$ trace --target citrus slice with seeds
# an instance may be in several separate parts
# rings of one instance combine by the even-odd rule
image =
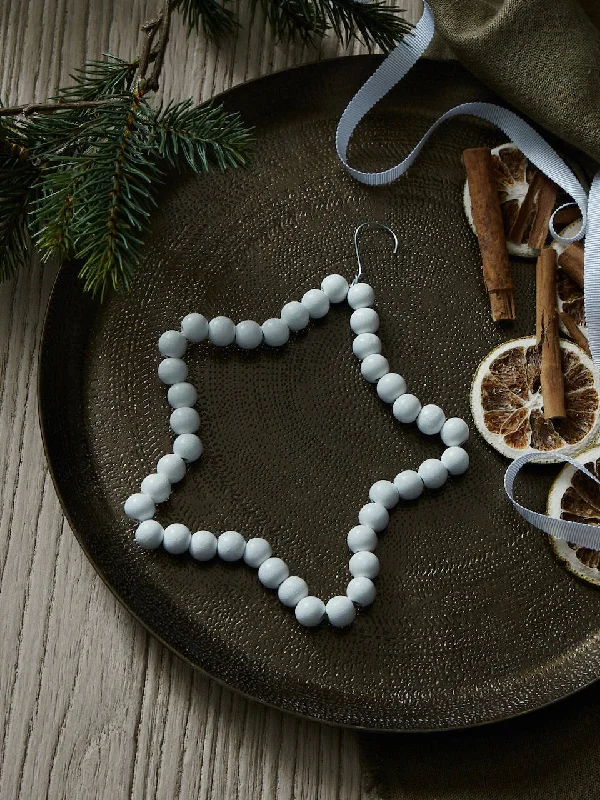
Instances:
[[[549,493],[547,505],[547,513],[550,517],[600,526],[600,486],[570,464],[563,468],[554,482]],[[551,536],[550,540],[555,554],[572,573],[589,582],[600,585],[600,551],[576,545]],[[600,478],[600,447],[596,446],[579,454],[575,460],[581,463],[593,474]]]
[[[585,337],[589,338],[585,321],[584,306],[584,291],[558,264],[557,269],[557,303],[559,312],[566,312],[570,314]],[[580,219],[560,231],[561,236],[570,237],[575,235],[579,232],[581,225]],[[550,245],[555,249],[559,258],[568,245],[555,241]],[[561,329],[566,332],[565,328],[561,321]]]
[[[565,340],[560,341],[564,378],[566,415],[565,419],[545,420],[543,413],[543,398],[540,384],[541,356],[535,337],[525,337],[506,342],[491,352],[480,364],[474,377],[471,393],[471,410],[477,429],[490,445],[503,455],[512,458],[531,452],[574,454],[592,443],[600,427],[600,376],[592,361],[577,345]]]
[[[534,167],[530,165],[526,158],[514,144],[509,142],[496,147],[491,150],[495,180],[498,190],[505,231],[507,236],[511,229],[526,196],[532,179],[536,171]],[[517,244],[507,240],[508,252],[512,255],[528,258],[537,257],[539,251],[532,248],[527,244],[528,230],[525,230],[522,243]],[[471,228],[475,232],[471,209],[471,200],[467,181],[465,183],[463,194],[463,201],[465,212]]]

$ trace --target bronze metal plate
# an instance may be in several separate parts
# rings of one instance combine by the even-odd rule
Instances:
[[[61,271],[49,304],[40,364],[40,415],[49,464],[70,524],[96,569],[119,598],[150,631],[191,663],[238,691],[279,708],[328,722],[381,730],[447,729],[502,719],[544,705],[595,680],[600,662],[600,593],[569,575],[555,560],[542,534],[529,529],[511,510],[501,486],[506,463],[474,433],[469,446],[472,470],[443,489],[396,509],[378,550],[382,566],[375,605],[360,613],[351,630],[303,630],[249,569],[138,549],[122,503],[171,445],[165,388],[157,380],[157,337],[190,310],[263,320],[332,272],[355,275],[352,233],[362,220],[382,220],[398,232],[401,253],[392,257],[390,238],[381,230],[365,234],[361,246],[367,278],[376,288],[385,353],[421,399],[440,403],[449,415],[469,416],[469,389],[475,366],[490,349],[509,337],[530,334],[533,324],[533,263],[514,264],[518,321],[511,329],[492,326],[482,283],[477,245],[462,214],[462,149],[502,141],[497,132],[469,117],[453,121],[440,128],[408,175],[391,187],[370,190],[348,178],[332,147],[336,123],[347,102],[380,61],[360,56],[294,69],[236,88],[223,99],[256,128],[256,149],[252,167],[204,176],[176,176],[162,192],[142,267],[130,293],[111,297],[101,306],[82,295],[74,266]],[[189,349],[190,378],[198,388],[204,455],[160,511],[159,519],[217,531],[234,528],[249,536],[263,535],[315,593],[326,598],[344,592],[348,578],[346,537],[374,479],[389,478],[442,451],[438,437],[425,441],[413,426],[401,427],[360,376],[345,307],[293,338],[281,351],[238,352],[199,345]],[[395,164],[443,110],[461,101],[494,99],[457,64],[423,62],[360,126],[352,146],[351,162],[366,169]],[[527,501],[542,509],[549,475],[539,469],[523,491]]]

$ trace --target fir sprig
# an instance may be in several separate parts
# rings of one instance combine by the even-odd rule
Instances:
[[[17,126],[3,120],[0,127],[0,280],[4,280],[13,276],[17,270],[25,265],[28,253],[27,213],[29,204],[38,175],[38,171],[30,158],[26,148],[26,141]]]
[[[84,281],[84,289],[102,297],[109,286],[115,289],[122,287],[128,288],[132,274],[141,254],[143,233],[156,202],[152,190],[160,181],[161,173],[148,146],[150,132],[146,116],[139,111],[143,100],[135,93],[130,108],[123,114],[123,109],[104,111],[102,117],[110,116],[105,137],[94,145],[94,156],[89,167],[85,169],[73,196],[72,230],[76,257],[85,260],[80,274]],[[77,157],[76,162],[83,166],[88,158],[88,154]]]
[[[228,8],[215,0],[174,0],[173,7],[181,13],[188,27],[189,32],[199,33],[201,28],[209,40],[219,42],[228,35],[234,32],[239,25],[234,13]]]
[[[321,37],[331,28],[338,39],[347,47],[354,35],[371,51],[376,46],[388,52],[412,27],[401,16],[398,8],[388,6],[379,0],[372,2],[362,2],[362,0],[253,0],[254,5],[260,4],[278,40],[287,41],[297,36],[306,44],[314,44],[316,39]]]
[[[169,168],[188,168],[198,173],[239,166],[245,163],[252,135],[238,116],[210,103],[197,107],[190,99],[153,108],[148,96],[157,89],[169,38],[172,12],[181,12],[190,32],[202,29],[208,38],[217,41],[234,31],[238,23],[230,8],[216,0],[164,0],[159,15],[142,26],[143,44],[139,58],[127,62],[107,53],[104,60],[90,61],[74,72],[71,85],[59,89],[50,102],[0,108],[0,280],[11,276],[26,263],[32,239],[44,261],[51,257],[80,260],[84,289],[103,298],[108,289],[128,288],[142,254],[144,236],[156,203],[156,191]],[[330,28],[345,45],[355,35],[370,48],[376,45],[387,50],[410,28],[396,12],[378,0],[364,3],[359,0],[249,0],[261,4],[278,39],[298,38],[311,43]]]
[[[195,106],[190,99],[179,103],[172,103],[155,113],[151,113],[150,120],[155,143],[159,153],[167,162],[180,168],[186,166],[197,172],[207,172],[212,164],[221,169],[238,166],[244,163],[244,153],[249,143],[250,135],[238,115],[225,113],[221,107],[209,104],[201,107]]]
[[[67,101],[95,101],[103,98],[124,96],[128,95],[137,67],[137,63],[125,61],[109,53],[104,53],[105,60],[92,60],[73,72],[71,76],[74,84],[60,89],[54,99],[60,102]]]

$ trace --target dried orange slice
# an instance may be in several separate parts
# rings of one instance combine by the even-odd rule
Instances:
[[[480,364],[474,377],[471,393],[471,410],[476,427],[489,444],[510,459],[529,452],[564,453],[572,454],[580,451],[593,442],[600,426],[600,376],[592,361],[577,345],[565,340],[560,341],[564,378],[566,415],[565,419],[545,420],[543,414],[543,400],[540,383],[541,357],[535,337],[526,337],[509,341],[492,351]]]
[[[505,143],[491,150],[492,160],[499,196],[505,231],[507,235],[511,229],[526,196],[535,171],[521,152],[513,143]],[[512,255],[528,258],[537,257],[539,251],[530,247],[527,243],[528,231],[525,231],[522,243],[517,244],[507,240],[508,252]],[[471,201],[467,182],[465,182],[463,193],[463,201],[465,212],[471,228],[475,231],[471,210]]]
[[[575,283],[559,265],[557,269],[557,303],[559,312],[567,312],[573,317],[579,328],[586,338],[589,338],[585,321],[584,306],[584,293],[582,288]],[[569,237],[576,235],[582,225],[580,219],[560,231],[562,236]],[[564,244],[554,241],[551,246],[555,249],[559,257],[566,248]],[[566,332],[562,322],[560,327]]]
[[[570,464],[562,469],[552,486],[548,498],[547,513],[550,517],[600,526],[600,486]],[[572,573],[589,582],[600,585],[600,551],[594,550],[569,543],[550,536],[551,543],[556,555]],[[600,477],[600,447],[594,447],[579,454],[575,460],[583,464],[593,474]]]

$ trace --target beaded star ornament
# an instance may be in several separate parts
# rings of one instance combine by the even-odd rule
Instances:
[[[339,629],[352,624],[356,616],[356,608],[370,605],[376,597],[375,580],[381,567],[375,552],[379,535],[388,525],[390,511],[401,501],[414,501],[427,489],[441,489],[450,475],[460,475],[468,469],[469,456],[462,446],[468,439],[469,430],[465,421],[459,418],[446,419],[443,409],[434,404],[424,404],[408,390],[404,377],[390,370],[389,362],[382,354],[382,343],[377,334],[379,323],[373,287],[363,282],[358,240],[361,230],[370,225],[386,229],[394,237],[394,254],[399,246],[395,233],[384,224],[366,222],[357,228],[354,235],[358,272],[351,286],[341,274],[331,274],[324,278],[319,289],[309,289],[300,300],[286,303],[278,316],[260,324],[250,319],[236,323],[223,315],[208,320],[200,313],[190,313],[182,319],[180,330],[168,330],[159,337],[158,346],[162,359],[158,368],[158,378],[168,386],[167,398],[171,407],[170,426],[175,436],[171,452],[159,458],[155,471],[142,480],[140,492],[131,495],[124,504],[125,515],[138,523],[135,533],[137,543],[148,550],[162,546],[171,554],[188,554],[195,560],[205,562],[217,557],[227,562],[243,561],[249,568],[257,569],[259,582],[268,589],[276,591],[282,604],[294,611],[297,620],[302,626],[315,627],[325,620]],[[191,464],[201,457],[204,447],[198,435],[201,420],[196,409],[197,395],[195,387],[187,381],[188,369],[183,357],[189,345],[207,341],[218,348],[236,345],[245,351],[263,346],[279,348],[286,345],[291,335],[307,327],[310,321],[325,317],[331,305],[347,302],[351,310],[350,326],[354,334],[353,351],[359,362],[362,377],[374,387],[381,401],[390,405],[394,417],[402,424],[415,423],[422,434],[428,437],[439,434],[446,448],[438,459],[426,459],[416,470],[404,469],[393,480],[379,479],[369,489],[369,500],[358,512],[358,524],[347,533],[350,578],[345,595],[335,596],[326,602],[311,594],[304,578],[290,574],[287,564],[273,553],[271,545],[265,538],[246,538],[235,530],[218,534],[203,529],[193,533],[183,523],[173,523],[164,528],[154,519],[157,504],[167,501],[175,484],[182,480]]]

